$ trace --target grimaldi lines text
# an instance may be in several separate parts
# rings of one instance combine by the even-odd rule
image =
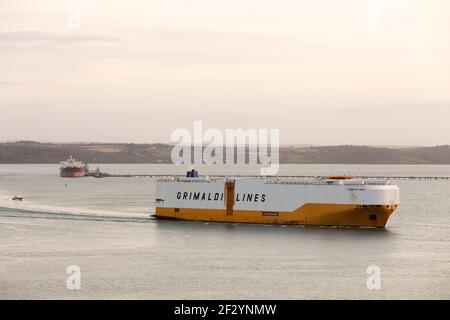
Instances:
[[[209,201],[224,201],[224,193],[198,192],[177,192],[177,200],[188,200]],[[241,194],[237,193],[235,197],[235,201],[240,202],[238,201],[259,202],[266,202],[266,194],[257,193],[253,193]]]

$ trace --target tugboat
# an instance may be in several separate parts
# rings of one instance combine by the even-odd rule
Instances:
[[[68,160],[61,162],[60,171],[60,176],[63,177],[83,177],[87,174],[88,170],[88,169],[87,165],[80,161],[76,161],[74,157],[72,155]]]

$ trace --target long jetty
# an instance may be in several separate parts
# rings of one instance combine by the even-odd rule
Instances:
[[[182,177],[186,177],[186,175],[162,174],[112,174],[95,171],[93,172],[89,172],[87,176],[98,178],[105,178],[109,177],[114,178],[152,178],[156,179],[161,178]],[[450,176],[390,176],[386,175],[368,176],[361,176],[357,175],[351,177],[362,179],[385,180],[450,180]],[[288,178],[310,179],[321,178],[326,178],[326,176],[302,175],[265,176],[259,175],[204,175],[213,178],[223,178],[227,177],[246,178]]]

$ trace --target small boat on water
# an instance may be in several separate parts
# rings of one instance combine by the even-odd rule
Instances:
[[[15,195],[12,199],[12,200],[17,201],[23,201],[23,197],[22,197]]]

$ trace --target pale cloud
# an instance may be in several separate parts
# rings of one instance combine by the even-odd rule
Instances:
[[[240,126],[281,128],[282,143],[302,143],[327,144],[332,136],[334,143],[391,144],[449,144],[450,127],[442,120],[450,117],[450,2],[438,0],[368,0],[268,1],[264,0],[230,1],[201,0],[197,1],[70,1],[50,0],[35,2],[13,0],[4,2],[0,17],[0,110],[3,116],[0,120],[0,138],[83,140],[158,141],[168,141],[171,130],[197,119],[220,128]],[[67,8],[75,4],[81,8],[81,30],[66,29]],[[375,29],[371,26],[371,11],[381,15]],[[23,119],[24,113],[30,116],[30,122]],[[358,134],[352,133],[352,128],[358,128]],[[49,120],[53,126],[45,127]]]
[[[117,37],[92,35],[88,36],[84,35],[68,34],[62,34],[46,32],[30,31],[17,31],[13,32],[0,32],[0,45],[3,50],[11,49],[14,50],[50,50],[62,46],[95,43],[118,43],[123,41]]]

